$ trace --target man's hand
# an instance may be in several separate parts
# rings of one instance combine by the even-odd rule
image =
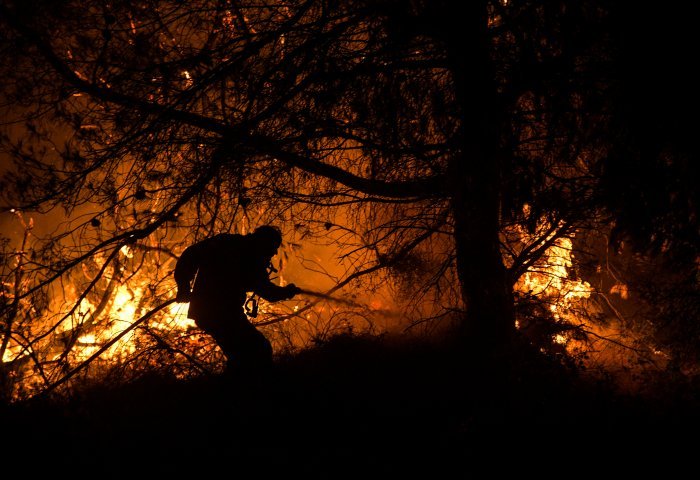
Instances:
[[[290,283],[290,284],[286,285],[285,288],[287,291],[287,298],[290,299],[301,292],[302,290],[294,284]]]

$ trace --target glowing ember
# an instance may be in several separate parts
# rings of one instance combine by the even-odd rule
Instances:
[[[622,299],[628,299],[629,297],[628,287],[626,285],[622,284],[616,284],[611,287],[610,292],[611,294],[615,294],[619,295]]]

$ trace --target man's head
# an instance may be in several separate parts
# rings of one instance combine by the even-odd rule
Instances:
[[[276,227],[269,225],[264,225],[259,227],[258,227],[250,234],[254,241],[255,247],[259,249],[260,252],[267,256],[271,257],[275,255],[282,242],[282,236],[280,230]]]

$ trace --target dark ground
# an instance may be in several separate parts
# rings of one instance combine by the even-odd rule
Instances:
[[[383,339],[340,337],[302,354],[279,360],[273,377],[262,382],[242,382],[213,377],[184,382],[152,377],[119,388],[92,388],[66,403],[15,405],[5,409],[2,432],[3,471],[24,472],[22,478],[268,478],[277,477],[324,479],[353,478],[498,478],[512,474],[551,478],[571,476],[660,473],[671,479],[686,466],[693,472],[700,453],[700,418],[696,393],[690,384],[662,383],[655,398],[615,394],[607,384],[588,380],[525,348],[506,356],[487,358],[445,345],[399,342]]]

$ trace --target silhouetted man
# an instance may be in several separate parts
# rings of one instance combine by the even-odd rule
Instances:
[[[231,234],[220,234],[191,245],[183,252],[176,265],[174,275],[178,288],[177,301],[190,302],[188,317],[193,319],[200,328],[213,337],[227,357],[227,371],[248,373],[265,371],[272,366],[272,348],[270,342],[249,321],[244,309],[248,292],[253,292],[268,301],[273,302],[291,298],[300,291],[293,283],[283,287],[273,284],[269,278],[272,258],[282,243],[281,232],[275,227],[267,225],[259,227],[249,235]]]

